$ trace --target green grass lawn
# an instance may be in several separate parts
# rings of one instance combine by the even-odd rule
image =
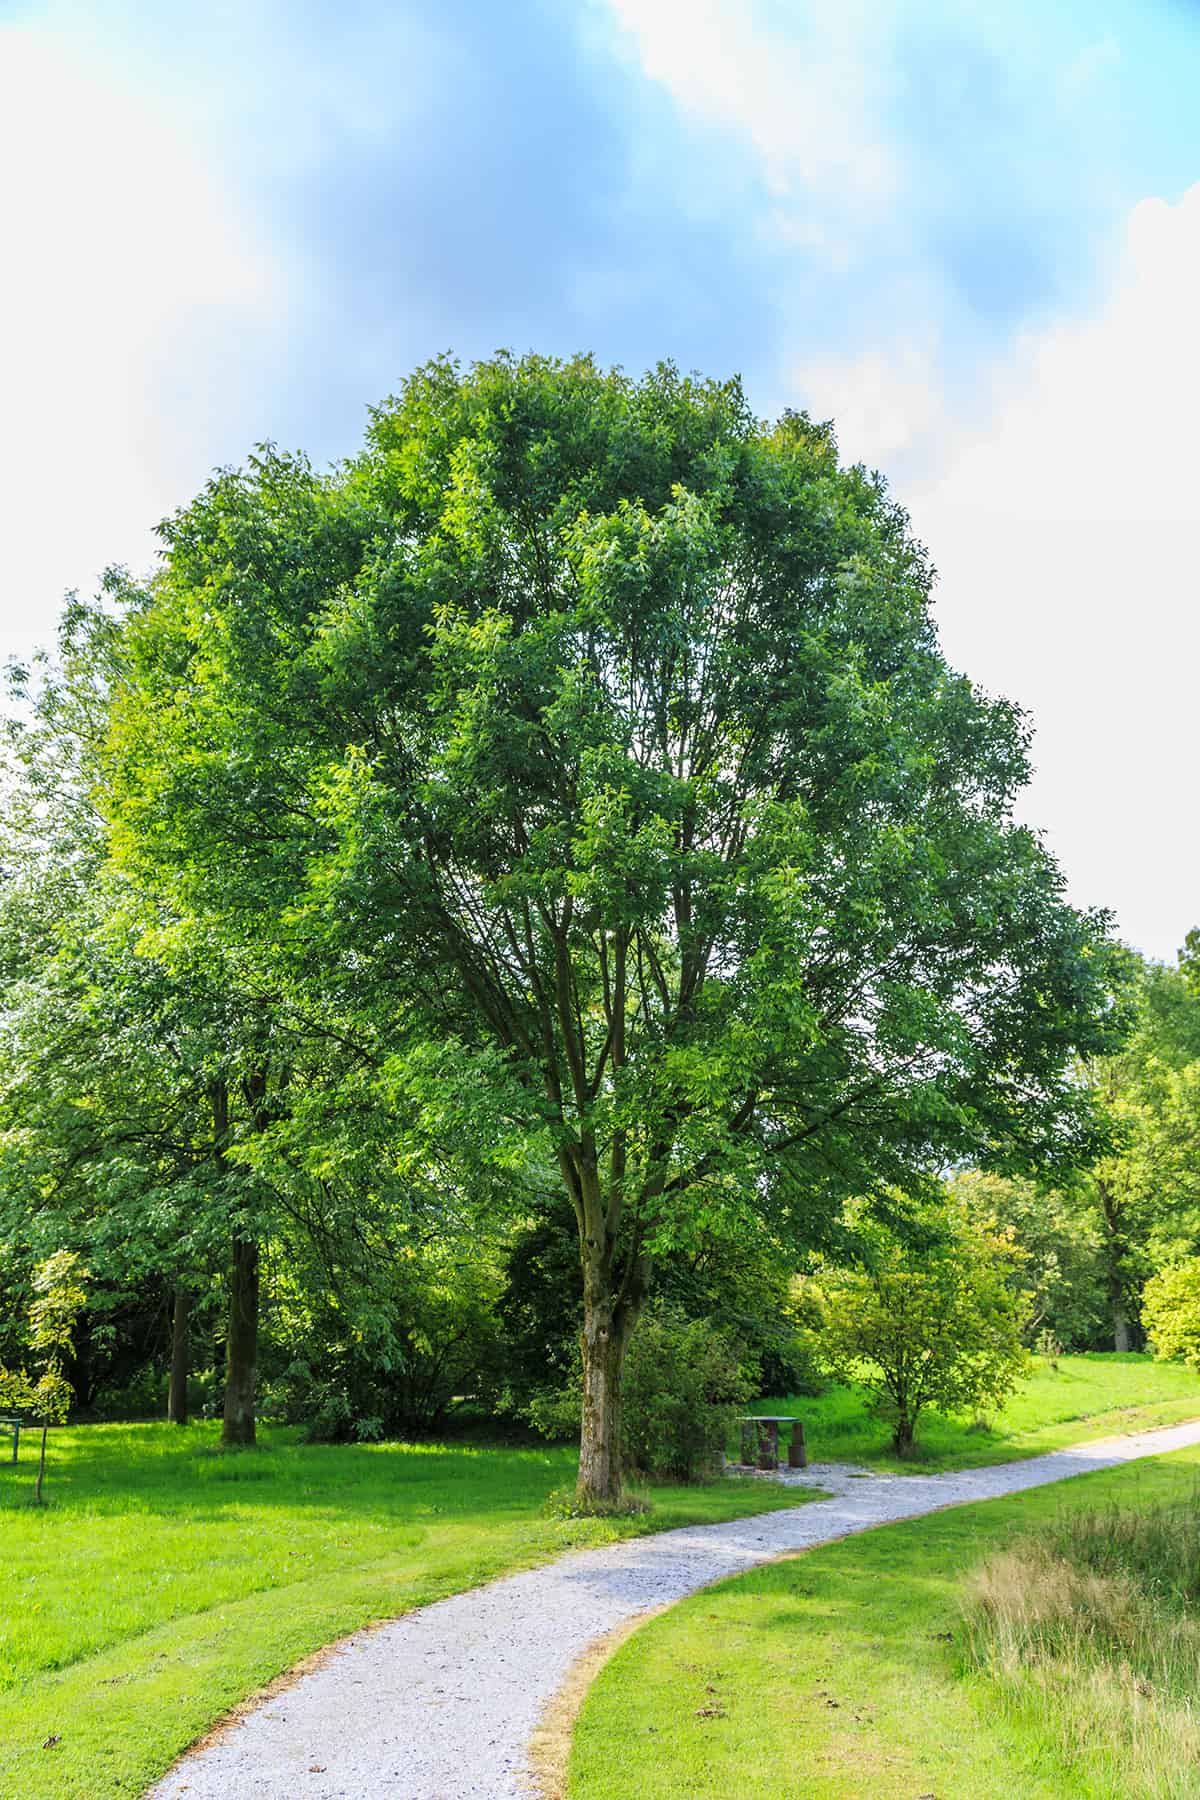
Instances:
[[[1169,1501],[1197,1504],[1200,1450],[1191,1450],[1006,1499],[943,1512],[864,1534],[755,1571],[692,1597],[637,1631],[614,1655],[590,1690],[576,1729],[568,1775],[568,1800],[729,1800],[729,1796],[768,1795],[774,1800],[1126,1800],[1193,1800],[1200,1795],[1200,1767],[1178,1741],[1149,1786],[1137,1780],[1082,1695],[1037,1694],[1016,1706],[993,1679],[966,1669],[961,1604],[968,1573],[1016,1535],[1067,1510],[1108,1504],[1147,1508]]]
[[[985,1431],[973,1427],[970,1421],[923,1413],[917,1427],[917,1457],[901,1464],[889,1450],[887,1428],[871,1414],[863,1391],[837,1386],[817,1396],[764,1400],[755,1410],[795,1414],[804,1420],[811,1461],[850,1461],[882,1468],[931,1470],[977,1466],[1038,1454],[1089,1439],[1200,1416],[1200,1376],[1178,1363],[1156,1363],[1146,1355],[1087,1354],[1061,1357],[1056,1371],[1040,1358],[1033,1359],[1032,1375]]]
[[[574,1479],[575,1455],[567,1448],[520,1449],[430,1445],[303,1447],[289,1430],[268,1430],[258,1451],[221,1454],[214,1426],[108,1425],[54,1432],[45,1510],[31,1508],[32,1445],[18,1471],[0,1469],[0,1794],[30,1793],[42,1800],[98,1800],[137,1793],[227,1708],[314,1649],[372,1619],[386,1617],[572,1548],[653,1529],[736,1516],[795,1503],[798,1495],[761,1482],[656,1491],[651,1518],[612,1522],[543,1519],[546,1494]],[[925,1423],[926,1467],[995,1461],[1114,1431],[1200,1414],[1200,1379],[1143,1358],[1064,1358],[1057,1374],[1041,1368],[989,1435],[931,1416]],[[835,1390],[815,1401],[798,1399],[814,1456],[886,1463],[883,1430],[852,1391]]]
[[[566,1448],[522,1449],[435,1445],[301,1446],[290,1430],[268,1429],[258,1450],[221,1454],[214,1426],[100,1425],[53,1432],[44,1511],[29,1505],[35,1462],[28,1452],[17,1471],[0,1467],[0,1794],[79,1800],[135,1795],[227,1708],[309,1652],[349,1631],[574,1547],[670,1526],[718,1520],[794,1503],[796,1494],[750,1482],[655,1490],[653,1515],[619,1522],[549,1520],[540,1515],[548,1492],[574,1479],[575,1455]]]

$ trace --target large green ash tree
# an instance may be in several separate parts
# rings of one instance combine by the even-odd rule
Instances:
[[[465,372],[444,361],[421,370],[373,416],[364,454],[327,477],[271,450],[221,476],[164,528],[165,564],[132,622],[108,765],[125,867],[322,994],[322,1005],[369,1019],[415,1166],[478,1167],[481,1193],[498,1197],[551,1170],[567,1196],[579,1246],[584,1376],[580,1493],[593,1503],[619,1496],[621,1362],[659,1259],[705,1233],[770,1231],[801,1250],[825,1241],[846,1198],[916,1192],[951,1158],[1064,1157],[1083,1129],[1070,1059],[1107,1047],[1103,923],[1069,909],[1055,865],[1010,808],[1028,773],[1023,719],[946,667],[929,615],[930,566],[879,479],[839,464],[831,430],[790,413],[772,428],[754,418],[737,383],[686,381],[666,367],[636,381],[579,361],[498,358]]]

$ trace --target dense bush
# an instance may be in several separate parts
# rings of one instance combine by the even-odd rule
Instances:
[[[704,1478],[720,1468],[733,1422],[759,1389],[758,1364],[734,1335],[711,1320],[691,1319],[674,1303],[658,1299],[647,1307],[634,1332],[626,1354],[621,1415],[622,1448],[626,1470],[633,1474],[687,1482]],[[578,1438],[581,1412],[581,1362],[577,1352],[574,1370],[564,1384],[533,1391],[522,1414],[542,1435],[555,1439]]]
[[[1178,1359],[1200,1369],[1200,1257],[1192,1257],[1164,1269],[1147,1282],[1142,1295],[1142,1320],[1156,1357],[1162,1360]]]
[[[516,1414],[529,1417],[539,1431],[550,1437],[577,1435],[579,1428],[578,1396],[573,1420],[553,1411],[555,1404],[572,1384],[579,1362],[579,1339],[582,1322],[582,1301],[579,1253],[564,1226],[561,1207],[552,1207],[515,1234],[503,1261],[497,1313],[501,1331],[505,1407]]]
[[[404,1433],[437,1432],[455,1405],[467,1398],[490,1398],[498,1363],[498,1327],[494,1309],[497,1275],[488,1258],[431,1253],[399,1255],[388,1268],[376,1271],[370,1290],[356,1287],[347,1302],[320,1290],[286,1293],[273,1318],[264,1405],[320,1441],[368,1440]]]
[[[661,1301],[649,1308],[640,1322],[627,1351],[622,1406],[622,1435],[626,1467],[633,1472],[681,1481],[700,1480],[720,1469],[730,1428],[758,1388],[758,1368],[735,1337],[709,1320],[689,1319],[679,1307]]]

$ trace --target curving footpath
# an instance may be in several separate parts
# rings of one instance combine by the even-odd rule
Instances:
[[[639,1615],[670,1603],[716,1580],[792,1552],[944,1507],[989,1499],[1200,1443],[1200,1421],[1091,1443],[1014,1463],[939,1475],[878,1475],[840,1465],[821,1465],[780,1478],[824,1490],[831,1496],[799,1507],[719,1525],[680,1529],[582,1552],[413,1611],[379,1629],[358,1633],[334,1647],[318,1667],[240,1717],[181,1760],[151,1792],[150,1800],[501,1800],[529,1800],[528,1749],[540,1716],[588,1645]]]

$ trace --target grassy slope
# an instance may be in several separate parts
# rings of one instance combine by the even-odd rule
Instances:
[[[1035,1358],[1031,1377],[988,1431],[972,1430],[968,1421],[923,1414],[918,1427],[919,1453],[914,1463],[899,1463],[886,1449],[887,1430],[869,1412],[866,1397],[858,1390],[836,1387],[819,1396],[765,1401],[756,1410],[795,1414],[804,1420],[810,1459],[859,1462],[878,1467],[931,1469],[978,1466],[1025,1457],[1089,1439],[1200,1416],[1200,1377],[1180,1364],[1158,1364],[1142,1354],[1063,1356],[1056,1371]]]
[[[993,1548],[1056,1510],[1116,1500],[1127,1506],[1196,1496],[1200,1449],[1126,1468],[1077,1478],[1057,1486],[887,1527],[754,1572],[692,1597],[634,1634],[600,1674],[578,1720],[570,1767],[568,1800],[679,1800],[728,1800],[729,1795],[770,1794],[774,1800],[1083,1800],[1130,1800],[1124,1773],[1102,1754],[1087,1774],[1063,1763],[1037,1715],[1006,1715],[985,1677],[961,1675],[956,1650],[962,1576]],[[1173,1798],[1200,1796],[1200,1771],[1179,1767]]]
[[[389,1616],[573,1547],[653,1529],[731,1517],[795,1502],[796,1495],[751,1483],[657,1491],[650,1521],[550,1521],[539,1516],[547,1493],[574,1478],[574,1456],[563,1448],[525,1450],[423,1446],[303,1447],[287,1431],[269,1431],[259,1450],[222,1456],[215,1448],[216,1427],[90,1426],[53,1433],[46,1510],[31,1508],[32,1462],[0,1474],[0,1795],[33,1794],[40,1800],[99,1800],[136,1793],[228,1707],[315,1648],[373,1619]]]

